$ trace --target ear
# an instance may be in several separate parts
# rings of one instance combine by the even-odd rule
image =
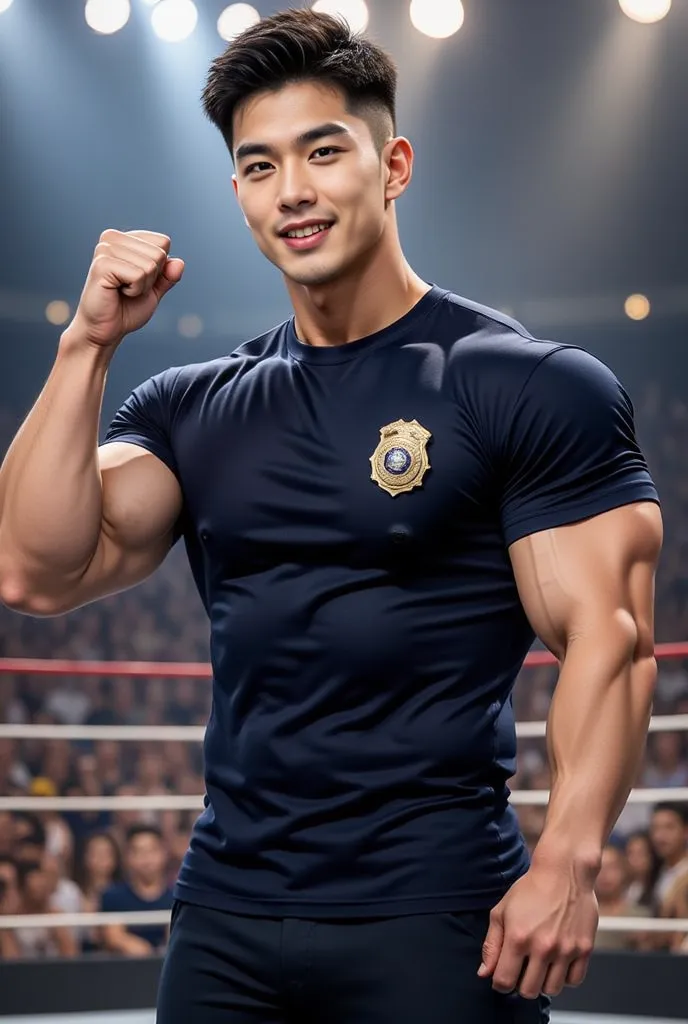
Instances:
[[[414,152],[410,141],[402,136],[391,140],[386,145],[382,154],[382,159],[387,169],[387,180],[385,188],[385,200],[389,202],[399,198],[407,189],[412,179],[414,159]]]
[[[232,182],[235,195],[240,209],[244,218],[245,223],[248,228],[249,226],[248,221],[244,213],[239,196],[238,183],[238,179],[235,173],[232,177]]]

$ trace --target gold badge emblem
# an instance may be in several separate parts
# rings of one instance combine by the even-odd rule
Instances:
[[[427,443],[432,434],[415,420],[409,421],[399,420],[380,429],[381,440],[370,459],[372,470],[371,479],[393,497],[422,485],[423,478],[430,465],[426,449]]]

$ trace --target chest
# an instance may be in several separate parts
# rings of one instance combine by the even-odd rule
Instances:
[[[321,557],[324,551],[370,561],[385,549],[427,550],[492,515],[491,472],[473,425],[443,375],[410,374],[398,363],[374,368],[296,366],[261,369],[208,397],[195,417],[187,416],[174,441],[189,515],[199,536],[219,555],[283,559]]]

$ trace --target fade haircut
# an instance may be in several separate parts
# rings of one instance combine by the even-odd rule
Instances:
[[[317,13],[310,9],[290,9],[265,19],[237,36],[222,54],[212,62],[202,97],[204,110],[208,118],[220,130],[233,158],[234,117],[239,107],[257,93],[275,91],[289,84],[311,81],[337,89],[344,95],[347,111],[366,120],[379,154],[389,138],[390,120],[393,133],[396,134],[396,103],[397,71],[393,60],[379,46],[353,33],[345,21],[333,16]]]

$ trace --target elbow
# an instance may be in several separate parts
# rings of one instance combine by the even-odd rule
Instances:
[[[60,602],[54,597],[38,592],[23,579],[15,575],[0,572],[0,603],[12,611],[32,617],[45,617],[56,616],[64,610]]]

